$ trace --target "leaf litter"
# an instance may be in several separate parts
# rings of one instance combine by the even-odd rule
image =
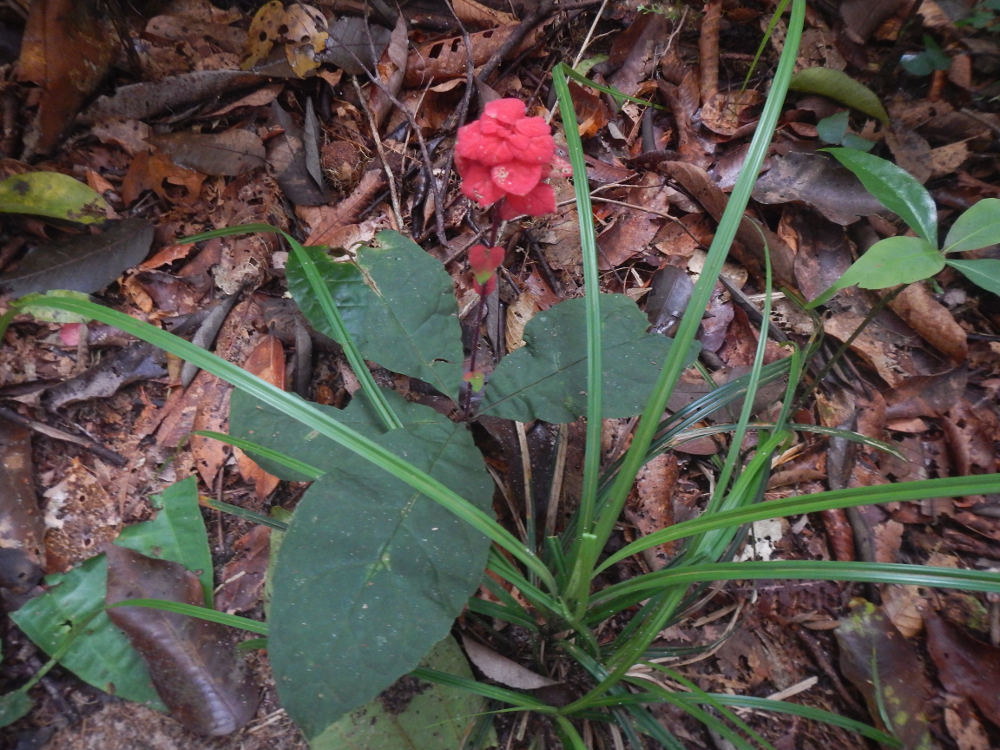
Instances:
[[[531,99],[554,59],[573,60],[594,17],[593,8],[572,8],[525,23],[506,3],[455,2],[469,35],[449,15],[403,7],[402,15],[334,16],[331,3],[265,5],[295,20],[287,29],[199,0],[168,4],[157,17],[122,16],[113,27],[84,3],[77,37],[58,18],[64,2],[39,0],[28,15],[13,102],[28,124],[21,141],[3,140],[4,156],[68,175],[101,177],[101,197],[120,218],[68,256],[66,240],[44,244],[60,228],[12,215],[5,216],[0,265],[5,296],[59,286],[97,294],[120,309],[170,325],[228,295],[241,295],[215,340],[214,349],[282,382],[288,352],[305,348],[289,317],[262,313],[285,290],[283,250],[274,242],[233,237],[170,250],[177,237],[254,220],[296,227],[311,242],[347,248],[383,229],[441,223],[449,240],[463,236],[475,214],[452,186],[431,184],[447,168],[455,130],[478,112],[477,97],[519,97],[537,114],[548,102]],[[973,202],[998,195],[989,149],[1000,120],[988,97],[990,76],[972,52],[996,54],[995,38],[921,10],[921,33],[942,34],[953,66],[936,94],[926,80],[904,74],[893,88],[868,70],[892,64],[893,44],[919,52],[920,36],[904,30],[899,3],[849,3],[818,13],[800,68],[839,69],[869,93],[833,77],[795,91],[734,251],[744,293],[760,294],[765,248],[780,282],[812,299],[877,238],[902,234],[902,227],[817,149],[821,112],[847,111],[847,124],[928,182],[944,227]],[[666,329],[684,294],[656,296],[662,273],[697,274],[692,257],[705,246],[716,223],[767,82],[758,77],[740,88],[759,39],[757,9],[710,4],[707,15],[644,13],[631,1],[606,12],[591,48],[592,80],[670,107],[659,111],[577,87],[573,96],[585,134],[607,290],[649,294],[641,306]],[[719,643],[718,649],[681,668],[705,690],[779,692],[813,676],[820,680],[797,697],[804,702],[877,722],[880,712],[869,656],[876,649],[880,675],[903,676],[935,697],[925,723],[897,727],[918,747],[929,731],[948,746],[967,747],[998,733],[992,672],[975,668],[997,648],[996,602],[978,602],[978,616],[960,615],[961,593],[910,592],[903,609],[875,604],[860,642],[844,603],[860,588],[802,581],[750,592],[736,582],[663,637],[666,644]],[[46,407],[127,459],[119,468],[36,432],[34,478],[58,535],[45,539],[52,571],[98,552],[102,542],[152,514],[145,498],[172,478],[201,473],[204,491],[257,511],[293,506],[302,489],[275,483],[221,446],[188,436],[193,427],[225,428],[229,387],[203,378],[184,388],[173,363],[164,370],[127,367],[101,389],[70,379],[100,360],[119,362],[128,345],[102,345],[89,327],[74,341],[62,341],[57,323],[33,322],[12,327],[0,352],[0,387],[7,407],[41,418]],[[811,420],[830,427],[854,423],[862,434],[903,446],[908,462],[865,449],[831,450],[804,436],[800,457],[765,497],[832,486],[995,471],[998,379],[996,299],[946,269],[932,285],[912,284],[850,345],[847,359],[824,384]],[[997,564],[1000,540],[990,498],[958,498],[878,509],[864,518],[803,518],[771,541],[774,556],[909,561],[944,550],[960,565]],[[508,247],[496,318],[532,316],[580,290],[574,206],[559,217],[526,224]],[[627,540],[692,516],[706,487],[698,451],[679,448],[640,480],[622,532]],[[225,610],[259,613],[265,542],[247,521],[216,516],[211,526]],[[720,290],[705,334],[718,337],[715,368],[747,368],[760,326]],[[45,678],[101,705],[87,721],[74,709],[57,721],[59,743],[111,747],[118,705],[69,677]],[[310,333],[314,361],[295,360],[315,398],[343,402],[354,387],[326,338]],[[294,747],[301,741],[267,690],[256,718],[214,747]],[[873,294],[853,290],[832,300],[821,326],[832,339],[846,343],[874,306]],[[785,739],[800,746],[858,747],[854,736],[794,723]],[[419,242],[448,265],[458,290],[471,290],[471,276],[425,229]],[[510,487],[524,487],[513,440],[489,457]],[[172,736],[172,746],[208,747],[136,706],[151,736]],[[20,583],[40,562],[29,555],[3,567]],[[521,321],[491,338],[505,349],[521,342]],[[701,729],[663,710],[682,736],[697,744]],[[33,734],[48,731],[41,709],[17,726]],[[15,537],[30,549],[39,531],[22,518]],[[414,381],[382,373],[406,393],[420,398]],[[637,564],[658,567],[672,552],[664,547]],[[253,45],[254,24],[265,24],[269,50]],[[251,702],[239,699],[228,712],[248,720]],[[420,125],[432,163],[424,163],[413,124]],[[3,442],[5,467],[23,441]],[[146,257],[163,252],[156,268],[136,269]],[[266,668],[251,660],[256,679],[267,686]],[[48,382],[31,396],[8,390]],[[556,200],[572,196],[556,179]],[[929,662],[912,658],[926,643]],[[829,633],[842,620],[839,646]],[[358,73],[361,97],[347,81]],[[26,643],[13,633],[4,647]]]

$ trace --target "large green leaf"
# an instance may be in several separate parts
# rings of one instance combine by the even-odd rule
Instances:
[[[537,315],[527,325],[524,332],[525,346],[502,359],[491,377],[485,390],[480,413],[521,421],[539,419],[554,423],[572,422],[586,412],[587,369],[584,299],[569,299]],[[615,418],[639,415],[652,391],[671,342],[664,336],[646,333],[648,321],[632,300],[623,295],[603,294],[600,301],[604,371],[603,418]]]
[[[808,303],[807,308],[812,308],[824,303],[838,290],[857,285],[867,289],[880,289],[930,278],[943,268],[945,263],[943,254],[921,237],[898,236],[880,240],[870,247],[841,277],[838,281],[817,298]]]
[[[354,458],[351,453],[331,444],[322,467],[330,470],[313,484],[299,502],[281,545],[274,567],[269,644],[269,654],[282,704],[308,737],[315,738],[342,715],[366,703],[414,666],[445,634],[482,578],[488,546],[486,538],[405,483]],[[380,434],[351,413],[366,406],[356,399],[343,414],[374,440],[463,495],[483,510],[491,506],[492,483],[468,431],[428,408],[404,402],[397,412],[407,427]]]
[[[404,684],[394,686],[385,694],[341,718],[310,743],[313,750],[403,750],[445,748],[459,748],[470,727],[487,708],[481,696],[452,687],[427,683],[417,683],[413,677],[407,677]],[[473,674],[463,653],[454,639],[450,635],[436,645],[423,662],[423,666],[451,674],[472,679]]]
[[[189,477],[166,488],[161,494],[153,496],[151,503],[159,511],[152,520],[126,528],[115,542],[117,546],[132,549],[150,557],[177,562],[198,575],[205,593],[205,605],[211,607],[213,584],[213,572],[211,554],[207,539],[207,533],[198,502],[197,483],[195,477]]]
[[[104,221],[109,207],[103,197],[87,185],[65,174],[41,171],[10,176],[0,182],[0,212],[32,214],[87,224]]]
[[[440,263],[412,241],[396,232],[384,231],[377,235],[378,247],[361,247],[354,263],[335,263],[319,248],[306,248],[326,280],[348,332],[365,358],[391,370],[423,380],[449,396],[457,397],[462,380],[463,354],[461,346],[461,334],[452,282]],[[301,268],[292,255],[287,268],[289,290],[312,325],[325,334],[336,339],[309,287]]]
[[[845,148],[829,148],[824,150],[829,152],[844,166],[855,174],[867,190],[887,208],[898,215],[919,235],[936,247],[938,242],[937,229],[937,210],[932,196],[919,182],[906,171],[889,161],[857,150]]]
[[[971,281],[982,288],[1000,296],[1000,259],[980,259],[976,260],[947,260],[946,264],[957,269]]]
[[[47,592],[31,600],[10,616],[22,631],[46,653],[51,654],[61,645],[73,626],[93,617],[59,662],[86,682],[106,692],[162,710],[166,709],[152,685],[146,665],[124,634],[113,625],[104,609],[107,558],[102,554],[87,561],[65,574],[50,575],[46,578]]]
[[[979,201],[958,217],[947,234],[944,245],[944,252],[949,253],[973,250],[1000,243],[1000,198],[987,198]]]

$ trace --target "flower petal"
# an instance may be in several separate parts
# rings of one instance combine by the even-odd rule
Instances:
[[[503,190],[495,184],[491,177],[489,168],[476,161],[462,159],[462,166],[458,165],[460,160],[456,157],[456,164],[459,168],[459,172],[462,177],[461,192],[467,197],[477,202],[480,206],[488,207],[504,196]]]
[[[523,196],[508,194],[499,209],[500,220],[509,220],[521,215],[539,216],[555,212],[556,207],[554,190],[548,183],[540,182],[531,192]]]
[[[492,167],[491,174],[494,183],[504,192],[515,195],[525,195],[533,190],[542,178],[542,165],[525,163],[517,161],[509,161]]]
[[[483,110],[483,116],[493,118],[508,124],[512,124],[525,117],[526,111],[526,106],[521,100],[514,98],[505,98],[492,101],[486,104]]]

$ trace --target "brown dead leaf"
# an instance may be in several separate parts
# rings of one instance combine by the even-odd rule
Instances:
[[[71,0],[38,0],[31,4],[22,40],[18,69],[18,78],[36,83],[42,90],[35,126],[26,130],[25,139],[29,152],[46,153],[55,146],[85,100],[94,90],[107,73],[119,42],[109,22],[98,11],[96,2]]]
[[[233,176],[265,166],[265,147],[259,136],[246,130],[236,129],[213,134],[179,133],[152,136],[148,141],[167,155],[173,163],[209,175]]]
[[[285,389],[285,359],[284,350],[279,339],[267,334],[260,341],[247,358],[243,365],[244,369],[283,390]],[[280,481],[277,477],[265,471],[241,450],[237,448],[235,452],[238,469],[243,479],[253,483],[257,497],[263,502],[274,490]]]
[[[519,20],[513,15],[490,7],[474,0],[453,0],[452,5],[455,15],[464,23],[481,26],[504,26],[515,23]]]
[[[640,536],[645,536],[674,525],[673,500],[673,493],[680,475],[678,462],[675,453],[660,453],[643,466],[638,476],[634,500],[630,500],[625,512],[627,518],[636,528]],[[660,569],[667,565],[674,555],[679,542],[675,541],[654,547],[643,552],[643,556],[650,568],[656,570]]]
[[[270,557],[270,529],[262,525],[257,525],[234,543],[235,556],[223,567],[220,585],[215,597],[215,605],[221,612],[234,613],[250,610],[259,602]]]
[[[957,363],[966,361],[968,354],[968,346],[966,332],[957,322],[947,308],[935,299],[926,285],[921,282],[909,285],[890,302],[891,309],[916,332],[919,336]]]
[[[702,108],[701,115],[702,124],[716,134],[729,137],[736,136],[755,121],[759,108],[763,100],[762,94],[755,89],[719,92],[711,96]]]
[[[927,714],[928,698],[932,693],[917,651],[899,632],[881,609],[866,601],[857,599],[852,602],[851,613],[847,619],[842,620],[835,633],[840,650],[840,671],[864,697],[870,716],[880,728],[885,729],[902,741],[905,748],[931,748]],[[892,727],[885,727],[882,723],[883,714],[891,723]]]
[[[254,715],[259,700],[256,689],[244,676],[230,633],[224,626],[201,619],[145,607],[109,607],[108,616],[122,629],[148,666],[154,686],[173,717],[196,733],[216,736],[230,734],[246,724]],[[129,549],[108,544],[107,604],[111,605],[131,599],[152,598],[203,606],[204,598],[199,578],[178,563],[150,558]]]
[[[45,491],[45,533],[46,573],[63,572],[80,562],[98,554],[104,546],[117,537],[122,527],[122,521],[117,502],[109,493],[105,483],[76,458],[71,458],[68,464],[63,466],[60,482]]]
[[[136,201],[143,191],[151,190],[166,202],[192,203],[198,198],[205,176],[193,170],[175,165],[166,154],[153,154],[143,151],[136,155],[123,181],[122,188],[122,199],[128,206]],[[170,190],[168,186],[180,187],[184,193]]]
[[[970,698],[988,720],[1000,728],[1000,648],[973,638],[964,629],[960,629],[929,611],[924,618],[927,630],[927,648],[938,670],[938,678],[950,692]]]
[[[505,331],[505,337],[506,351],[509,353],[525,345],[523,335],[525,326],[537,312],[541,309],[537,303],[533,294],[526,290],[519,295],[507,308]]]

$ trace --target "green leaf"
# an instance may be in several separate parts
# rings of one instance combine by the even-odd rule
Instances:
[[[947,260],[946,264],[957,269],[971,281],[982,288],[1000,297],[1000,259],[980,259],[978,260]]]
[[[33,172],[12,176],[0,181],[0,212],[38,215],[86,224],[102,222],[107,218],[108,204],[99,194],[87,185],[64,174],[55,172]]]
[[[1000,243],[1000,198],[986,198],[979,201],[960,215],[953,224],[946,237],[943,249],[945,253],[952,253],[978,249]]]
[[[539,419],[554,423],[572,422],[585,413],[587,374],[584,299],[569,299],[537,315],[527,325],[524,332],[525,346],[502,359],[487,383],[480,413],[521,421]],[[648,321],[632,300],[624,295],[605,294],[600,297],[604,370],[603,418],[627,417],[640,413],[652,391],[671,342],[667,337],[646,333]]]
[[[847,133],[848,129],[848,120],[849,116],[847,110],[841,110],[833,114],[818,121],[816,127],[818,136],[823,142],[835,145],[841,145],[844,137]]]
[[[21,718],[29,713],[33,707],[33,702],[29,695],[21,690],[17,690],[0,696],[0,728],[5,727]]]
[[[830,153],[844,166],[856,175],[867,190],[887,208],[898,215],[919,235],[937,247],[937,210],[931,194],[906,171],[889,161],[854,149],[842,148],[828,148],[824,150]]]
[[[951,64],[951,59],[940,47],[933,38],[925,34],[923,38],[925,48],[922,52],[903,54],[900,59],[901,66],[909,73],[916,76],[926,76],[938,70],[947,70]]]
[[[793,75],[789,85],[790,90],[822,95],[876,118],[884,125],[888,125],[888,114],[877,96],[872,90],[841,71],[822,67],[814,67],[801,70]]]
[[[145,704],[162,711],[166,710],[153,687],[145,663],[122,632],[113,625],[104,610],[107,558],[102,554],[87,561],[67,573],[50,575],[45,579],[48,592],[31,600],[10,616],[22,631],[37,645],[50,655],[58,649],[73,626],[93,617],[80,635],[67,650],[60,663],[86,682],[104,691],[126,699]]]
[[[921,238],[898,236],[878,241],[846,271],[837,282],[805,306],[810,309],[826,302],[836,291],[857,285],[867,289],[880,289],[930,278],[944,267],[944,257],[938,250]]]
[[[152,496],[152,505],[159,510],[151,521],[126,527],[114,543],[118,546],[137,551],[149,557],[177,562],[199,576],[205,596],[205,605],[211,607],[213,586],[213,567],[206,529],[198,502],[197,483],[195,477],[189,477],[166,488],[161,494]]]
[[[481,580],[489,544],[486,538],[402,481],[358,461],[347,451],[333,445],[322,467],[330,469],[303,496],[285,534],[274,565],[269,644],[269,655],[283,706],[309,738],[315,738],[342,715],[368,702],[416,664],[444,636]],[[491,506],[493,486],[469,432],[431,409],[407,402],[397,413],[408,427],[370,436],[374,441],[462,494],[482,510]],[[351,413],[364,405],[357,399],[346,408],[344,417],[358,425],[358,431],[374,432]]]
[[[327,281],[346,328],[364,357],[390,370],[420,379],[456,399],[462,382],[463,356],[456,301],[451,279],[440,263],[412,241],[395,232],[384,231],[377,234],[378,248],[361,247],[355,263],[335,263],[319,248],[305,248]],[[289,290],[312,325],[325,334],[337,340],[318,304],[309,292],[308,282],[293,255],[287,267]]]
[[[374,700],[338,720],[310,742],[311,750],[412,750],[416,748],[459,748],[480,714],[486,710],[486,702],[479,696],[457,688],[422,682],[408,676]],[[473,675],[464,655],[455,640],[450,636],[437,644],[421,664],[426,667],[471,679]]]
[[[336,467],[335,451],[339,450],[335,443],[278,410],[265,404],[240,389],[234,389],[230,402],[230,431],[233,436],[248,439],[261,446],[292,455],[325,474]],[[302,400],[304,404],[330,416],[342,424],[367,435],[377,435],[383,432],[381,423],[367,400],[363,398],[355,398],[346,410]],[[415,427],[425,422],[427,415],[425,411],[408,408],[412,405],[395,392],[383,389],[382,394],[393,410],[398,413],[406,428]],[[287,481],[311,481],[317,477],[296,471],[251,449],[246,452],[265,470]]]

